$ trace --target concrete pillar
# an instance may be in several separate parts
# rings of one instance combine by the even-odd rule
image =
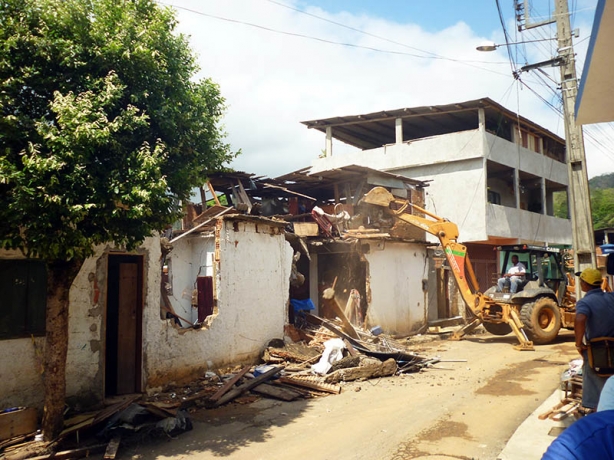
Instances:
[[[402,118],[396,118],[395,120],[395,124],[396,144],[401,144],[403,141],[403,135]]]
[[[514,189],[515,193],[516,205],[515,204],[516,209],[520,209],[520,195],[521,191],[520,190],[519,177],[519,173],[517,169],[514,169]]]
[[[479,130],[482,132],[486,132],[486,127],[485,112],[483,108],[479,108],[478,111]]]
[[[546,179],[542,176],[541,181],[542,209],[541,213],[545,215],[547,214],[547,204],[546,183]]]
[[[328,157],[332,157],[333,152],[332,149],[332,128],[333,127],[329,126],[326,129],[326,149],[325,156]]]

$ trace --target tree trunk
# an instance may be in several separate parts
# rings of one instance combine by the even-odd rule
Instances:
[[[68,344],[69,290],[83,263],[80,259],[69,261],[51,261],[47,263],[47,295],[46,318],[46,337],[44,357],[44,413],[42,423],[43,436],[46,441],[50,441],[56,438],[63,429],[63,414],[65,402],[66,386],[66,377],[65,373]]]

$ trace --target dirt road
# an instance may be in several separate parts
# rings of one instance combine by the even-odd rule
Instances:
[[[287,460],[291,459],[334,460],[380,459],[385,460],[420,459],[495,459],[519,424],[545,400],[558,387],[561,373],[566,369],[569,361],[576,358],[572,332],[565,330],[554,344],[536,347],[535,352],[518,352],[511,347],[516,342],[513,336],[498,337],[487,334],[476,334],[461,342],[413,339],[411,349],[429,357],[439,356],[443,362],[421,373],[345,384],[341,394],[291,403],[262,399],[247,405],[230,405],[214,410],[202,410],[193,414],[194,429],[173,440],[144,444],[123,449],[119,459],[210,459],[225,457],[240,460]]]

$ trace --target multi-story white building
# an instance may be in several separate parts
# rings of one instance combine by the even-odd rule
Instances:
[[[352,116],[337,117],[303,122],[308,127],[321,131],[326,137],[326,155],[314,161],[310,174],[353,164],[403,175],[418,180],[430,182],[426,195],[426,209],[456,223],[460,230],[460,241],[467,244],[482,288],[490,283],[497,270],[493,247],[503,244],[523,243],[557,245],[570,245],[572,241],[571,224],[567,215],[555,217],[555,194],[567,194],[568,178],[564,140],[546,129],[489,99],[485,98],[453,104],[400,109]],[[333,139],[361,149],[353,153],[333,156]]]

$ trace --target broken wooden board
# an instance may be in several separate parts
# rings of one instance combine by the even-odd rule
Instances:
[[[177,411],[179,407],[179,403],[170,404],[166,403],[150,402],[147,402],[138,404],[147,409],[150,413],[162,419],[170,417],[175,418],[177,415]]]
[[[351,357],[352,356],[358,356],[358,354],[352,345],[347,339],[343,339],[345,345],[347,350]]]
[[[565,402],[561,401],[547,411],[539,415],[538,418],[540,420],[544,420],[554,413],[554,411],[559,409],[565,405]]]
[[[0,452],[6,448],[10,447],[17,444],[21,444],[27,441],[28,439],[33,437],[35,433],[30,433],[30,434],[13,437],[13,438],[6,440],[0,442]]]
[[[214,402],[213,407],[217,407],[228,402],[260,384],[274,377],[278,373],[285,369],[281,366],[274,368],[251,380],[233,389],[227,393],[218,400]]]
[[[341,393],[341,386],[337,385],[333,385],[328,383],[322,382],[319,377],[302,377],[297,376],[293,377],[280,377],[279,381],[286,384],[300,386],[318,391],[334,394],[338,394]]]
[[[107,448],[107,444],[96,444],[90,446],[69,450],[59,452],[51,454],[38,456],[29,458],[29,460],[55,460],[74,459],[88,457],[92,454],[98,453],[103,451]],[[6,460],[10,460],[7,456]]]
[[[0,456],[4,460],[20,460],[40,456],[48,456],[53,450],[53,443],[42,441],[30,441],[12,446],[5,448]]]
[[[104,460],[112,460],[116,458],[117,452],[118,451],[121,440],[121,435],[118,434],[113,437],[107,446],[105,453],[103,457]]]
[[[556,421],[560,421],[577,412],[581,405],[580,401],[575,400],[567,398],[564,398],[551,409],[539,415],[537,419],[543,420],[548,419]]]
[[[360,366],[348,368],[340,369],[324,376],[324,381],[328,383],[337,383],[343,381],[351,381],[361,379],[368,379],[394,375],[397,370],[397,366],[396,361],[392,358],[390,358],[383,362],[376,359],[366,359],[361,362]]]
[[[0,441],[11,439],[11,438],[36,432],[37,426],[37,413],[35,408],[17,407],[0,413]]]
[[[246,365],[235,375],[229,380],[214,394],[207,400],[212,403],[217,401],[226,393],[251,369],[251,365]]]
[[[121,401],[108,407],[101,411],[84,418],[78,423],[72,425],[64,429],[59,435],[58,439],[62,439],[70,434],[97,424],[102,422],[117,413],[120,412],[142,397],[142,395],[132,395]]]
[[[580,407],[580,403],[572,403],[561,408],[554,414],[549,417],[552,420],[556,421],[560,421],[577,412]]]
[[[334,297],[334,290],[331,288],[324,290],[323,304],[332,310],[335,315],[339,317],[343,325],[342,328],[345,333],[351,337],[355,339],[359,340],[359,337],[354,327],[347,318],[339,305]],[[330,297],[327,297],[327,293]]]
[[[251,390],[254,393],[281,400],[286,401],[293,401],[303,397],[303,394],[296,391],[292,389],[265,383],[262,383],[257,386]]]
[[[349,233],[344,233],[340,236],[344,239],[352,238],[361,239],[375,239],[388,238],[391,236],[390,233],[355,233],[347,234]]]

